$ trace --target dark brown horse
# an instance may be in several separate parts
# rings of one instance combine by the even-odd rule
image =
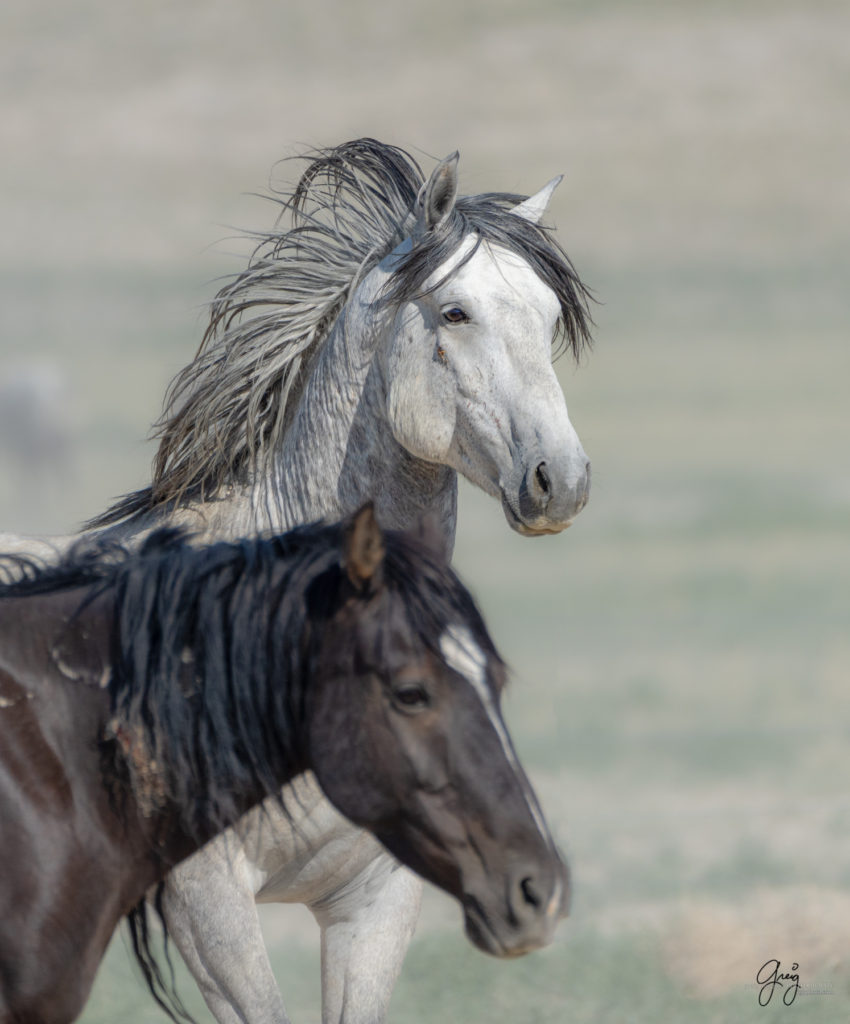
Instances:
[[[567,873],[513,750],[498,707],[505,671],[471,598],[442,559],[418,537],[381,532],[368,507],[342,525],[306,527],[275,538],[193,547],[176,531],[159,531],[136,554],[104,543],[79,546],[56,568],[8,558],[6,571],[19,577],[0,591],[0,1024],[71,1021],[81,1011],[107,943],[121,917],[129,914],[135,949],[154,995],[180,1013],[148,946],[144,896],[178,862],[297,774],[311,767],[332,803],[354,822],[371,830],[398,858],[462,901],[468,935],[480,948],[497,955],[518,955],[548,942],[567,905]]]

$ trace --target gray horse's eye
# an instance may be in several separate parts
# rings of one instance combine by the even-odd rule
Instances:
[[[443,317],[446,322],[452,324],[456,324],[468,322],[470,318],[462,308],[455,306],[443,311]]]

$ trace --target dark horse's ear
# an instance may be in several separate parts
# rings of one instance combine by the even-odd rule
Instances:
[[[448,564],[451,556],[450,541],[443,524],[438,514],[432,511],[424,514],[414,526],[407,531],[407,535],[440,562]]]
[[[349,521],[345,534],[343,546],[343,564],[349,579],[358,591],[372,589],[380,583],[381,571],[385,554],[383,534],[377,522],[371,501],[363,506]]]
[[[458,186],[457,166],[460,154],[456,151],[436,166],[428,180],[420,191],[415,212],[417,219],[414,235],[421,235],[440,226],[451,214],[454,208]]]

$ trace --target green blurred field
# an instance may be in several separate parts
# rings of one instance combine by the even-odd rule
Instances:
[[[849,9],[843,3],[558,3],[550,0],[382,5],[372,2],[145,4],[146,15],[92,0],[68,7],[8,0],[0,17],[0,384],[33,371],[56,382],[46,426],[68,442],[59,457],[22,468],[17,444],[0,432],[0,529],[67,531],[117,493],[144,482],[153,449],[143,441],[171,375],[194,353],[214,277],[237,268],[245,250],[228,226],[264,226],[271,212],[245,192],[264,189],[274,163],[300,142],[326,144],[367,133],[438,157],[460,147],[463,190],[534,190],[555,173],[567,174],[550,211],[559,236],[599,299],[595,350],[580,369],[559,363],[572,417],[595,466],[592,502],[562,537],[528,542],[508,532],[498,507],[467,486],[462,494],[457,560],[515,674],[506,706],[515,737],[574,870],[574,910],[552,948],[513,964],[490,962],[464,943],[455,907],[432,892],[392,1004],[393,1022],[762,1022],[781,1014],[824,1024],[850,1018],[850,739],[846,694],[850,664],[850,417],[846,408],[850,365]],[[319,1021],[317,942],[304,908],[270,908],[263,916],[289,1012],[298,1024]],[[161,1021],[116,940],[83,1020]],[[771,956],[799,964],[804,990],[791,1008],[757,1006],[755,972]],[[204,1020],[190,981],[180,988]]]

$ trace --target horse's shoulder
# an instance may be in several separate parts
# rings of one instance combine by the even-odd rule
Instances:
[[[84,588],[75,588],[55,593],[0,599],[0,667],[20,678],[46,679],[53,678],[104,688],[109,677],[112,600],[108,595],[102,595],[89,603],[85,602],[89,592]]]

